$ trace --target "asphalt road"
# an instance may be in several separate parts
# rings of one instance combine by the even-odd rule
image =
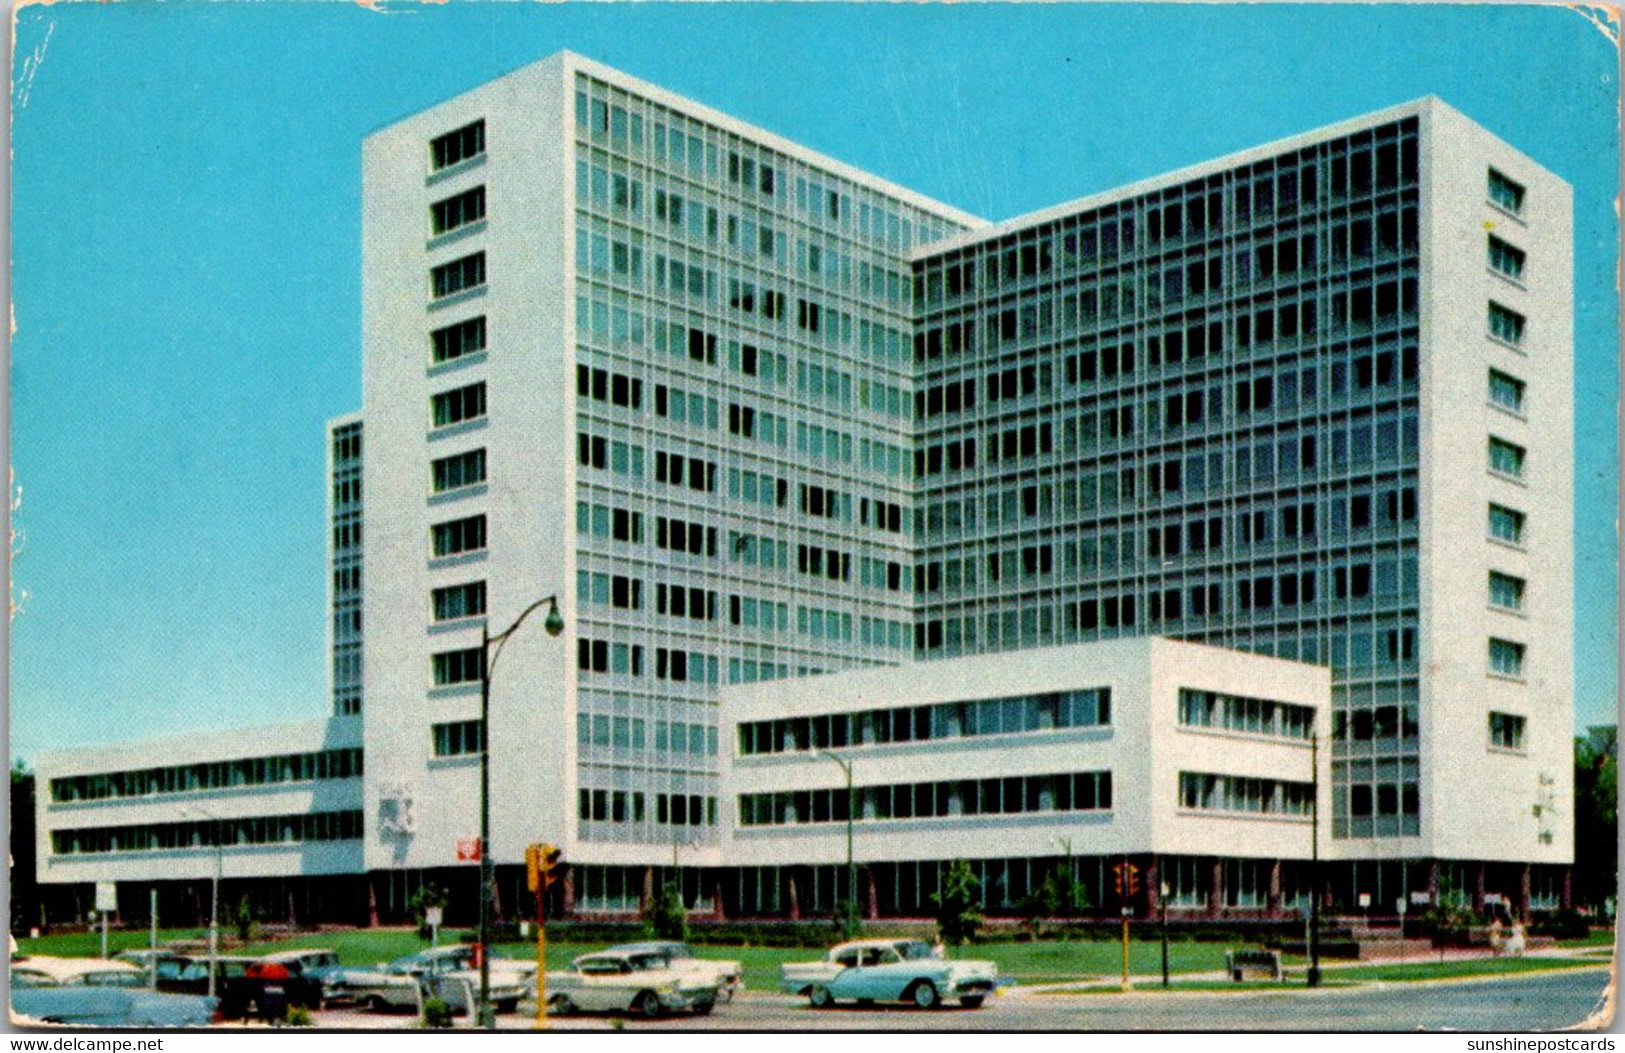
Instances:
[[[1104,1031],[1390,1031],[1399,1030],[1523,1032],[1577,1027],[1596,1013],[1611,976],[1605,967],[1490,980],[1371,985],[1346,989],[1188,993],[1045,993],[1016,989],[976,1010],[950,1007],[929,1011],[900,1007],[811,1009],[803,998],[748,991],[706,1018],[677,1017],[649,1023],[592,1014],[552,1020],[556,1030],[609,1030],[619,1025],[630,1031]],[[412,1015],[382,1016],[364,1012],[322,1013],[316,1022],[319,1027],[393,1028],[412,1025]],[[498,1018],[501,1029],[529,1029],[533,1024],[524,1014],[505,1014]]]

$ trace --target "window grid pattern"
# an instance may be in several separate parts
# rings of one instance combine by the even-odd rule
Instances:
[[[1110,689],[1099,688],[917,706],[742,723],[739,727],[739,755],[744,756],[1005,734],[1016,734],[1102,726],[1110,724]]]
[[[1109,771],[976,779],[966,779],[891,785],[853,787],[850,799],[852,818],[855,822],[1107,810],[1112,808],[1112,779]],[[748,827],[847,822],[849,793],[843,788],[746,794],[739,796],[739,825]]]
[[[363,435],[360,421],[334,427],[330,437],[330,470],[332,481],[330,566],[331,578],[331,693],[334,716],[358,715],[361,711],[363,689],[362,664],[362,530],[363,508],[362,479]]]
[[[581,716],[659,727],[703,726],[715,735],[717,684],[791,676],[900,659],[911,651],[911,596],[859,575],[862,568],[910,563],[912,389],[909,350],[913,304],[906,252],[958,228],[929,213],[583,74],[576,83],[576,321],[578,492],[591,531],[577,531],[579,586],[592,600],[579,611],[580,633],[593,642],[578,665]],[[601,744],[596,737],[580,751],[579,779],[592,788],[584,837],[612,840],[662,840],[690,812],[665,800],[716,800],[715,755]],[[640,581],[638,607],[615,605],[614,577]],[[633,533],[599,521],[600,508],[654,527]],[[722,648],[715,626],[725,618],[731,643]]]
[[[917,497],[916,651],[923,659],[1153,632],[1333,667],[1334,837],[1396,837],[1419,832],[1417,809],[1350,814],[1355,800],[1418,801],[1418,521],[1418,127],[1407,119],[935,255],[916,264],[919,444],[927,453]],[[1036,431],[1054,425],[1048,450]]]
[[[242,787],[356,778],[363,774],[362,753],[359,747],[306,753],[280,755],[55,778],[50,783],[51,801],[56,804],[212,791]]]
[[[362,812],[352,810],[229,819],[53,830],[51,850],[54,855],[70,855],[181,850],[193,851],[206,846],[249,846],[359,840],[363,835]]]

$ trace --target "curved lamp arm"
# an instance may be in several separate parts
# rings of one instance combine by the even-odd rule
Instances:
[[[485,643],[488,653],[486,677],[491,675],[505,643],[527,618],[531,614],[546,604],[550,609],[543,626],[550,637],[558,637],[564,629],[564,621],[558,609],[557,594],[535,601],[522,612],[508,628],[498,634],[487,636]],[[496,644],[494,652],[489,651],[492,644]]]

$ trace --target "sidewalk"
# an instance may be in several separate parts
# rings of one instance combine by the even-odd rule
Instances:
[[[1339,971],[1387,966],[1402,966],[1503,960],[1486,950],[1453,948],[1417,954],[1392,955],[1356,961],[1322,959],[1322,976],[1334,978]],[[1005,995],[1101,991],[1117,992],[1122,990],[1121,975],[1101,975],[1092,978],[1053,984],[1019,985],[1001,993]],[[1610,967],[1613,958],[1598,954],[1606,948],[1594,947],[1553,947],[1523,955],[1519,960],[1590,960],[1599,968]],[[1233,983],[1225,970],[1173,973],[1169,979],[1175,989],[1186,984],[1233,984],[1236,992],[1255,993],[1272,989],[1267,985]],[[1363,986],[1394,983],[1419,984],[1493,980],[1504,977],[1527,976],[1542,970],[1529,970],[1417,979],[1408,981],[1366,980],[1339,981]],[[1131,974],[1129,993],[1145,990],[1162,991],[1162,977],[1159,973]],[[1283,966],[1282,991],[1303,989],[1285,986],[1288,981],[1302,979],[1307,967],[1303,962]]]

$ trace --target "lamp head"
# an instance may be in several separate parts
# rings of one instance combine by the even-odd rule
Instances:
[[[559,611],[556,600],[551,602],[549,612],[544,622],[545,631],[552,637],[557,637],[562,633],[565,626],[564,620]]]

